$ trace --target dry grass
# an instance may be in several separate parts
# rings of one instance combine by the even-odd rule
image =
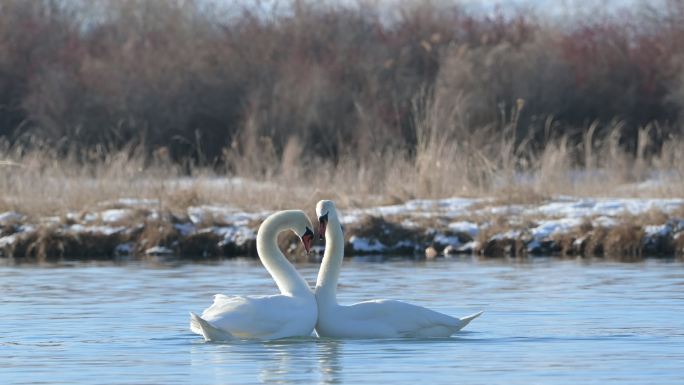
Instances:
[[[642,159],[637,159],[616,155],[632,166],[615,166],[612,159],[599,160],[596,168],[589,168],[576,164],[563,154],[550,163],[548,153],[532,163],[527,156],[492,154],[472,150],[470,155],[455,147],[447,151],[441,141],[434,150],[430,145],[414,156],[380,155],[371,163],[347,160],[337,164],[302,160],[301,165],[291,164],[286,172],[264,177],[246,171],[242,174],[224,173],[201,167],[192,167],[187,174],[180,171],[174,163],[147,164],[134,154],[114,153],[101,160],[85,163],[40,151],[0,151],[0,157],[11,160],[20,166],[0,166],[0,211],[17,211],[34,218],[90,210],[121,207],[120,199],[131,198],[152,200],[140,210],[153,209],[173,212],[179,215],[188,207],[206,204],[220,204],[248,210],[294,208],[309,209],[321,198],[333,198],[343,208],[392,204],[415,198],[439,198],[455,196],[488,196],[494,199],[492,205],[519,204],[535,204],[555,195],[643,197],[684,197],[684,171],[678,155],[662,153],[669,148],[684,151],[684,146],[666,145],[661,152]],[[664,213],[649,213],[640,219],[640,225],[661,224]],[[462,161],[467,156],[479,157],[481,163]],[[639,173],[633,172],[636,163],[646,164]]]
[[[603,250],[606,256],[612,257],[619,256],[631,256],[635,258],[640,258],[643,244],[642,240],[646,234],[640,226],[628,224],[621,224],[613,227],[607,232],[604,242]]]
[[[99,1],[102,23],[84,32],[80,25],[79,13],[50,2],[3,1],[0,13],[0,174],[0,211],[14,210],[33,218],[114,207],[124,198],[153,200],[147,208],[182,216],[189,205],[220,204],[249,210],[295,208],[311,210],[317,200],[331,197],[343,208],[395,203],[410,199],[461,196],[492,196],[496,204],[533,204],[555,195],[657,197],[684,197],[684,142],[679,116],[684,107],[682,45],[684,10],[672,0],[669,15],[632,13],[633,24],[614,18],[575,21],[564,30],[529,16],[474,17],[455,5],[447,10],[434,3],[409,4],[391,24],[383,23],[375,6],[337,6],[298,2],[296,14],[258,18],[248,6],[238,18],[229,22],[202,12],[195,1]],[[664,216],[654,213],[637,225],[659,224]]]
[[[116,255],[115,251],[118,245],[126,242],[130,236],[124,233],[107,234],[95,233],[76,233],[63,231],[56,226],[41,226],[37,231],[18,234],[17,241],[2,249],[3,255],[18,259],[25,259],[41,261],[58,259],[67,257],[73,259],[86,259],[111,258]]]
[[[151,199],[155,210],[181,215],[188,206],[219,204],[246,209],[311,208],[320,198],[333,198],[343,208],[395,203],[410,199],[486,195],[502,203],[531,204],[553,195],[682,197],[684,193],[684,141],[680,116],[684,107],[684,22],[684,11],[677,0],[669,1],[668,13],[631,11],[630,16],[574,20],[564,29],[531,15],[470,16],[461,6],[408,1],[388,24],[380,4],[288,3],[297,13],[275,12],[267,17],[246,5],[235,19],[207,11],[199,1],[107,0],[64,7],[59,2],[6,0],[0,7],[0,211],[15,210],[34,218],[115,206],[120,198]],[[96,11],[99,22],[84,29],[82,16]]]
[[[674,240],[673,245],[676,255],[683,256],[684,256],[684,232],[682,232],[678,234],[678,235]]]
[[[524,228],[520,225],[512,225],[509,221],[507,217],[501,216],[496,218],[486,226],[481,229],[477,236],[478,248],[475,252],[483,257],[500,258],[506,256],[519,257],[523,257],[527,255],[527,250],[523,239],[524,235]],[[503,236],[507,233],[511,234],[518,233],[520,235],[510,236]]]
[[[586,250],[593,249],[593,246],[588,248],[587,249],[588,241],[595,235],[593,223],[586,217],[582,224],[576,228],[568,232],[561,234],[554,234],[551,238],[552,242],[556,245],[556,252],[563,256],[568,256],[583,255]],[[594,249],[587,255],[593,255]]]
[[[136,246],[137,253],[143,254],[150,248],[158,246],[167,248],[173,250],[178,250],[179,246],[180,233],[173,225],[169,218],[162,218],[158,220],[149,220],[142,226],[142,232],[139,237]]]
[[[180,239],[178,243],[178,252],[180,255],[207,258],[215,258],[224,255],[223,252],[219,246],[221,239],[218,235],[210,231],[204,231],[200,232],[194,233]],[[232,255],[247,255],[249,254],[236,253]]]

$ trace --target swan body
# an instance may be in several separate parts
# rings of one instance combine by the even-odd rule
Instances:
[[[215,295],[213,304],[203,312],[201,317],[191,312],[190,327],[192,331],[203,336],[206,341],[226,341],[236,339],[276,339],[299,336],[310,336],[317,320],[317,306],[315,297],[307,283],[277,247],[276,238],[279,233],[286,230],[292,230],[300,236],[307,252],[310,248],[313,239],[312,224],[304,212],[297,210],[277,212],[267,218],[260,227],[257,236],[257,251],[260,259],[273,278],[281,293],[267,296],[228,296],[220,294]]]
[[[334,204],[330,201],[320,201],[316,208],[320,223],[319,234],[325,233],[326,245],[323,260],[317,281],[315,291],[318,307],[318,317],[316,329],[319,336],[334,338],[389,338],[420,337],[424,338],[447,337],[459,331],[471,321],[479,316],[480,312],[460,319],[419,306],[395,300],[375,300],[362,302],[348,306],[338,305],[336,297],[336,288],[344,252],[342,230]]]

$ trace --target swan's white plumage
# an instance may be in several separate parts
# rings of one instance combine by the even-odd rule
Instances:
[[[225,331],[217,328],[213,326],[209,323],[196,314],[190,311],[191,319],[191,330],[196,333],[201,335],[208,341],[226,341],[235,339],[236,337]]]
[[[201,335],[208,341],[222,341],[234,339],[275,339],[311,335],[317,319],[317,307],[315,297],[306,282],[282,254],[275,243],[277,234],[289,228],[302,235],[306,228],[313,229],[311,223],[303,212],[294,210],[276,213],[266,219],[260,228],[257,237],[257,249],[260,258],[280,289],[282,294],[263,296],[228,296],[220,294],[215,295],[213,304],[203,312],[201,317],[191,313],[191,331]]]
[[[378,300],[366,301],[348,306],[338,305],[336,298],[336,286],[343,255],[343,235],[334,204],[330,201],[320,201],[316,209],[318,217],[327,215],[327,224],[325,232],[326,247],[315,290],[318,306],[318,319],[315,332],[321,337],[342,338],[390,338],[413,337],[447,337],[459,331],[482,312],[463,318],[457,318],[419,306],[395,300]]]
[[[275,339],[296,336],[308,336],[312,333],[317,315],[315,298],[286,295],[252,296],[229,296],[218,294],[214,296],[214,303],[202,313],[202,318],[216,328],[227,331],[237,339]]]
[[[320,336],[340,338],[386,338],[409,337],[449,337],[460,330],[481,313],[460,319],[419,306],[400,301],[382,299],[362,302],[348,306],[335,305],[325,310],[319,308],[319,318],[316,330]]]

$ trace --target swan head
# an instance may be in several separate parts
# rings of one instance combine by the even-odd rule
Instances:
[[[313,225],[308,216],[302,211],[297,210],[293,210],[293,213],[297,215],[293,218],[291,230],[298,235],[302,242],[306,252],[309,253],[311,249],[314,239]]]
[[[319,223],[319,232],[318,230],[319,239],[323,239],[327,226],[329,220],[333,218],[337,220],[337,213],[336,208],[333,202],[329,200],[322,200],[317,203],[316,208],[316,213],[318,217]]]

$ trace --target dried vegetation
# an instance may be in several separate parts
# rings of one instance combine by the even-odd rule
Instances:
[[[684,1],[668,0],[657,10],[645,1],[633,9],[567,18],[563,24],[524,11],[476,15],[459,5],[440,2],[405,2],[393,9],[376,2],[285,2],[284,9],[265,9],[261,3],[219,6],[217,2],[148,0],[54,1],[3,0],[0,5],[0,212],[15,211],[25,216],[20,223],[2,223],[1,235],[16,234],[21,223],[40,223],[46,217],[59,217],[59,224],[41,224],[38,232],[21,235],[5,254],[39,257],[118,254],[115,244],[129,244],[139,253],[157,245],[184,254],[215,256],[253,253],[253,244],[222,244],[220,236],[210,231],[181,234],[175,225],[187,222],[187,207],[221,205],[250,211],[313,207],[320,198],[332,198],[343,208],[367,207],[422,198],[489,196],[498,205],[530,205],[558,195],[589,196],[684,197]],[[651,213],[638,217],[623,216],[615,228],[584,226],[540,245],[539,251],[573,255],[617,255],[682,249],[683,236],[644,243],[645,226],[664,224],[683,213]],[[480,212],[476,223],[494,223],[477,236],[482,255],[525,255],[530,240],[523,224],[502,223]],[[72,234],[64,226],[83,222],[84,213],[126,206],[124,199],[152,202],[122,223],[107,223],[129,229],[112,235]],[[441,248],[423,228],[417,231],[386,219],[370,218],[349,232],[387,231],[388,245],[401,238]],[[487,236],[514,229],[521,231],[516,238],[492,240]],[[223,225],[220,218],[204,218],[199,228]],[[440,229],[441,234],[466,240],[471,236]]]

